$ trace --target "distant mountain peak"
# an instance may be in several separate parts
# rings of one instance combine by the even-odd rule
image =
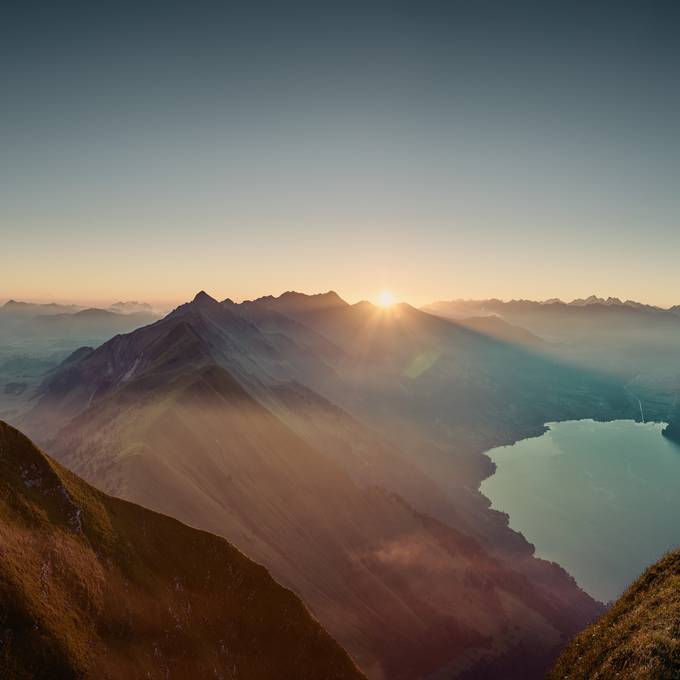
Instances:
[[[577,298],[573,300],[568,304],[572,306],[585,306],[593,304],[603,304],[606,302],[604,298],[599,297],[595,295],[591,295],[586,298]]]
[[[286,313],[302,313],[313,312],[337,308],[348,307],[348,303],[339,296],[336,292],[331,290],[324,293],[308,294],[291,290],[283,293],[277,297],[269,295],[258,298],[251,302],[261,305]]]
[[[73,316],[84,317],[110,317],[116,313],[114,312],[94,307],[89,307],[78,312]]]
[[[344,306],[348,304],[333,290],[330,290],[324,293],[310,294],[293,291],[287,291],[280,295],[278,299],[283,300],[295,299],[298,300],[307,300],[316,304],[321,303],[328,303],[328,305],[340,305]]]
[[[201,305],[206,304],[218,304],[217,300],[209,295],[203,290],[202,290],[197,293],[193,299],[191,304],[197,304]]]

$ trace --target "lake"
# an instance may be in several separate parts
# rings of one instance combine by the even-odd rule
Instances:
[[[495,448],[487,452],[497,466],[497,472],[482,483],[481,490],[491,500],[493,508],[509,514],[511,528],[521,532],[535,546],[537,556],[557,562],[573,575],[581,587],[601,602],[615,599],[648,566],[670,549],[680,545],[680,446],[661,436],[665,424],[628,421],[597,422],[590,420],[547,423],[548,431],[541,436],[522,440],[513,445]]]

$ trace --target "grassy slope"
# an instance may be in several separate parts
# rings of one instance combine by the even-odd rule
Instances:
[[[645,678],[668,679],[680,677],[680,550],[668,555],[647,570],[598,621],[575,638],[560,657],[550,676],[553,680],[572,679]]]
[[[274,582],[265,569],[249,560],[221,538],[188,527],[175,520],[103,494],[51,460],[18,431],[0,421],[0,667],[5,678],[121,678],[125,677],[306,678],[361,678],[348,656],[308,613],[297,597]]]

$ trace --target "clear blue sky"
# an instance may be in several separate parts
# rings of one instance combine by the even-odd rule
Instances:
[[[512,2],[508,0],[424,0],[419,2],[163,3],[9,3],[0,23],[0,150],[0,297],[91,301],[129,298],[171,302],[188,298],[199,289],[238,299],[295,289],[309,292],[334,289],[348,299],[374,298],[384,287],[414,304],[450,297],[579,297],[593,292],[665,304],[680,303],[680,79],[679,2]]]

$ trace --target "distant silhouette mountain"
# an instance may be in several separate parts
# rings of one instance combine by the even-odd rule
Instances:
[[[341,679],[361,678],[345,651],[315,622],[295,595],[275,583],[264,568],[250,561],[224,540],[138,506],[101,493],[55,463],[15,429],[0,421],[0,622],[1,676],[18,680],[51,680],[57,678],[205,678],[209,677]]]
[[[83,306],[73,305],[66,305],[54,303],[28,303],[11,299],[0,307],[0,319],[4,315],[22,315],[35,316],[65,313],[74,313],[83,309]]]
[[[513,300],[505,301],[497,299],[475,300],[465,300],[461,299],[435,302],[421,307],[424,311],[449,318],[462,318],[466,316],[495,314],[505,318],[525,314],[529,319],[531,314],[557,315],[566,314],[570,319],[593,318],[589,316],[582,318],[582,314],[602,313],[617,314],[609,318],[621,318],[620,313],[628,310],[635,312],[647,312],[660,318],[674,311],[674,307],[667,310],[656,306],[648,305],[631,300],[622,301],[618,298],[610,297],[605,299],[593,295],[587,298],[567,302],[557,299],[543,301],[523,300]]]
[[[506,678],[540,677],[563,642],[601,610],[561,568],[532,558],[533,548],[507,527],[507,518],[492,512],[475,487],[490,469],[474,446],[541,427],[546,415],[594,408],[584,387],[590,378],[502,342],[403,305],[384,313],[368,303],[349,305],[330,296],[285,296],[237,305],[218,301],[203,292],[161,320],[73,356],[46,379],[24,425],[49,444],[61,462],[103,489],[222,535],[269,569],[277,580],[297,591],[328,631],[346,647],[370,677],[416,678],[439,670],[451,677],[501,666]],[[458,455],[440,449],[451,433],[438,434],[435,420],[444,414],[461,435]],[[543,404],[535,404],[547,380],[552,393]],[[594,398],[601,409],[607,394],[604,386]],[[405,449],[383,436],[385,432],[396,435]],[[432,480],[445,473],[443,487]],[[400,436],[406,427],[415,439]],[[513,410],[498,417],[510,402]]]
[[[672,423],[664,434],[680,439],[676,432],[680,418],[678,413],[677,396],[680,391],[680,374],[672,368],[680,362],[680,305],[665,309],[633,301],[592,297],[567,303],[557,300],[540,301],[522,300],[455,300],[427,305],[423,310],[459,324],[469,316],[497,318],[524,329],[545,341],[538,351],[581,369],[585,368],[609,376],[624,386],[632,405],[638,405],[638,413],[629,412],[628,417]]]
[[[118,301],[109,307],[110,311],[121,313],[130,313],[141,312],[152,313],[152,306],[146,303],[135,301]]]
[[[635,368],[630,359],[658,357],[678,344],[680,337],[680,316],[672,309],[666,310],[628,300],[624,302],[614,298],[605,299],[593,297],[568,303],[558,301],[540,302],[525,300],[502,301],[498,300],[457,300],[426,305],[423,310],[441,317],[456,321],[469,316],[497,316],[508,323],[521,327],[554,345],[561,344],[565,350],[573,348],[572,357],[601,368],[625,373],[632,370],[640,374],[647,366],[641,365]]]
[[[550,675],[551,680],[584,680],[598,678],[680,678],[680,628],[678,623],[680,619],[680,550],[666,556],[646,571],[598,621],[577,636],[562,654]]]
[[[652,310],[661,308],[654,306],[641,303],[631,300],[627,300],[623,301],[619,298],[615,297],[602,298],[595,295],[592,295],[584,299],[575,299],[566,304],[573,306],[603,305],[608,306],[621,306],[642,309],[648,309]],[[546,304],[547,302],[542,303]]]
[[[271,305],[275,307],[277,311],[293,316],[298,313],[303,313],[347,307],[348,303],[343,300],[333,291],[329,291],[325,293],[310,295],[293,291],[289,291],[277,297],[271,296],[266,296],[258,299],[257,301],[260,305],[267,306]]]
[[[39,305],[10,301],[0,308],[0,341],[11,345],[27,340],[34,345],[38,342],[48,349],[50,343],[58,341],[71,341],[93,343],[100,343],[116,334],[129,331],[157,320],[158,316],[146,311],[140,312],[121,313],[103,309],[55,305]]]

